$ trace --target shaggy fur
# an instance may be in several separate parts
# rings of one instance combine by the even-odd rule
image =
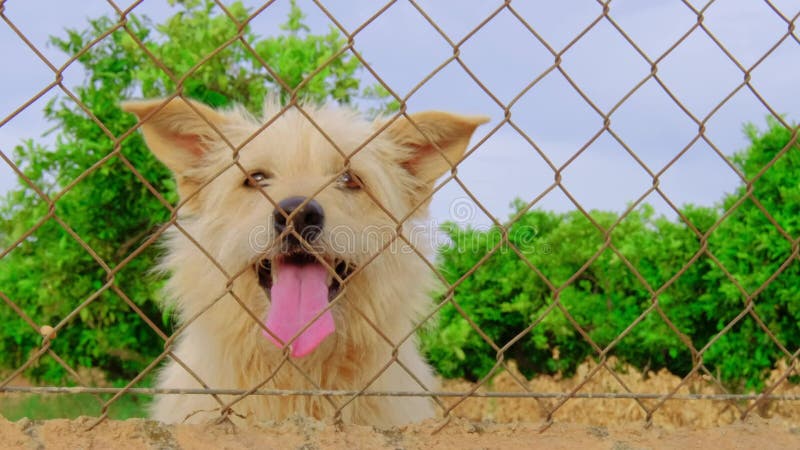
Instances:
[[[431,302],[429,295],[434,286],[432,273],[423,259],[400,240],[392,240],[398,230],[397,221],[403,221],[400,231],[411,238],[412,219],[424,218],[433,182],[461,159],[474,129],[488,119],[429,112],[396,119],[375,136],[386,123],[366,121],[353,112],[336,107],[302,106],[305,114],[293,106],[283,112],[275,102],[268,102],[260,120],[239,109],[220,111],[181,98],[127,102],[124,109],[137,115],[148,146],[175,174],[181,199],[176,224],[168,229],[162,269],[170,274],[166,293],[184,327],[171,348],[180,361],[170,359],[158,377],[158,388],[203,388],[187,367],[210,388],[265,389],[393,390],[414,391],[437,389],[437,380],[418,350],[414,329]],[[348,278],[331,306],[337,330],[309,355],[301,358],[284,358],[284,351],[263,336],[263,320],[270,306],[269,294],[259,283],[256,267],[262,259],[277,256],[281,248],[271,218],[278,202],[289,196],[313,197],[325,210],[325,226],[313,249],[322,259],[344,261],[359,269]],[[333,417],[340,406],[343,421],[385,427],[421,420],[435,415],[432,403],[427,397],[345,397],[251,395],[232,403],[233,416],[262,420],[301,414],[321,419]],[[220,417],[221,404],[211,395],[159,395],[152,406],[152,418],[166,422],[202,422]],[[347,169],[364,183],[361,189],[345,188],[340,177]],[[248,175],[261,172],[270,178],[260,186],[254,188]],[[412,242],[425,255],[424,241],[416,232]],[[238,399],[234,396],[218,396],[223,405]]]

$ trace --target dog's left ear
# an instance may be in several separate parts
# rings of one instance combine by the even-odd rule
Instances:
[[[409,152],[403,156],[403,165],[409,172],[420,180],[423,185],[430,185],[438,178],[455,166],[462,158],[473,133],[478,126],[489,121],[489,117],[481,116],[464,116],[435,111],[411,114],[408,118],[402,116],[389,126],[386,131],[392,141]]]
[[[226,123],[227,118],[210,107],[194,101],[177,97],[167,101],[161,99],[124,102],[121,106],[124,111],[135,114],[141,123],[141,128],[148,146],[155,156],[176,174],[180,175],[186,170],[200,164],[208,151],[208,143],[218,138],[219,134],[218,130]]]

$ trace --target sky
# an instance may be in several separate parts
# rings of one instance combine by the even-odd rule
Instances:
[[[797,30],[761,60],[787,33],[788,25],[766,2],[753,0],[716,0],[704,10],[703,25],[745,69],[754,66],[750,81],[758,96],[748,86],[727,98],[743,81],[744,74],[701,27],[696,29],[676,47],[664,54],[697,23],[697,15],[679,0],[612,0],[608,14],[615,24],[604,18],[583,35],[582,31],[602,14],[602,5],[595,0],[513,1],[511,5],[528,26],[506,8],[473,33],[503,2],[486,0],[416,1],[452,43],[459,43],[459,57],[480,84],[457,62],[450,62],[415,91],[415,87],[455,53],[453,48],[411,2],[398,0],[355,35],[354,45],[382,80],[403,97],[410,93],[408,111],[434,109],[491,116],[491,122],[477,130],[472,145],[486,139],[458,168],[458,177],[471,194],[451,180],[437,194],[431,205],[434,222],[454,220],[480,227],[508,217],[512,199],[534,200],[553,184],[555,173],[550,164],[560,169],[580,148],[585,150],[561,170],[562,183],[581,208],[623,211],[650,188],[654,181],[642,164],[657,174],[682,151],[687,150],[659,176],[660,187],[674,204],[714,205],[742,182],[716,150],[729,156],[748,146],[742,125],[749,122],[764,127],[769,111],[757,96],[788,121],[795,124],[800,116],[800,45]],[[43,106],[59,92],[52,90],[11,118],[14,112],[55,79],[53,73],[4,22],[0,22],[0,48],[4,57],[0,81],[0,149],[7,157],[24,138],[50,143],[54,136],[40,137],[53,126],[42,119]],[[57,68],[69,57],[46,44],[48,35],[64,35],[65,28],[83,28],[87,18],[115,12],[106,1],[6,0],[4,14]],[[351,33],[386,4],[375,0],[322,0],[321,4]],[[253,29],[262,36],[278,33],[289,9],[289,0],[276,0],[252,22]],[[555,59],[528,27],[561,56],[561,68],[601,112],[610,112],[610,128],[623,145],[608,131],[591,140],[603,128],[603,119],[558,70],[548,71]],[[333,22],[311,0],[297,0],[313,32],[326,32]],[[558,188],[541,198],[533,208],[558,211],[575,210],[575,203]],[[145,0],[133,10],[159,22],[175,13],[165,0]],[[658,61],[656,73],[671,95],[652,78],[636,88],[650,73],[651,66],[614,26],[620,27],[651,60]],[[800,13],[800,0],[773,0],[772,5],[790,21]],[[10,168],[0,159],[0,193],[20,186]],[[71,88],[84,82],[84,74],[76,64],[65,70],[64,84]],[[655,192],[644,199],[659,212],[674,217],[671,207]],[[699,127],[682,108],[701,120],[714,111],[705,124],[704,138],[694,142]],[[507,123],[494,131],[509,109],[511,120],[526,136]],[[708,2],[695,0],[688,3],[701,10]],[[376,81],[366,71],[361,75],[367,85]],[[258,7],[259,1],[245,1],[246,5]]]

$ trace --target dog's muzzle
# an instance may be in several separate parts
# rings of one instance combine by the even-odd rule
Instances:
[[[289,344],[292,357],[301,357],[310,353],[335,331],[333,316],[328,305],[340,293],[342,282],[352,274],[353,269],[346,261],[317,252],[314,244],[320,237],[324,224],[324,211],[320,204],[312,199],[296,196],[281,200],[273,213],[275,231],[281,236],[280,250],[276,256],[260,260],[255,267],[259,283],[269,295],[270,304],[265,324],[270,333],[264,332],[265,336],[279,347]]]
[[[273,213],[274,227],[276,232],[280,234],[285,232],[288,225],[309,244],[314,243],[319,237],[323,228],[325,219],[323,207],[315,200],[300,196],[293,196],[280,201]],[[289,241],[294,240],[296,244],[301,245],[297,242],[297,238],[293,233],[286,236]]]

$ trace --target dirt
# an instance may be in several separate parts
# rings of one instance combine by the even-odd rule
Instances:
[[[280,423],[263,422],[244,428],[229,424],[168,426],[149,420],[104,421],[92,428],[97,419],[90,417],[37,421],[23,419],[13,423],[0,417],[0,449],[104,449],[109,448],[174,449],[236,449],[243,448],[288,449],[495,449],[522,448],[627,450],[653,448],[708,449],[787,449],[800,448],[800,400],[771,401],[754,407],[742,421],[742,413],[753,403],[703,400],[670,400],[657,407],[657,400],[610,399],[571,399],[559,407],[559,399],[504,398],[471,398],[461,402],[459,398],[450,397],[441,399],[445,408],[452,408],[450,420],[436,419],[391,430],[380,430],[364,426],[346,425],[340,426],[298,417]],[[662,393],[672,391],[681,381],[680,377],[664,372],[642,374],[628,367],[615,366],[614,372],[620,380],[602,368],[580,389],[580,393],[603,393],[626,392],[620,381],[633,393]],[[568,392],[595,368],[590,362],[581,366],[576,377],[568,379],[543,375],[527,382],[514,369],[495,378],[490,386],[477,391],[522,392]],[[708,378],[698,377],[677,390],[678,394],[717,394],[725,391]],[[442,390],[467,392],[475,386],[465,381],[447,381]],[[773,393],[800,396],[800,385],[782,382]],[[778,380],[785,369],[780,367],[773,374],[772,381]],[[652,422],[647,424],[647,411],[652,411]],[[550,412],[552,421],[546,421]]]
[[[659,399],[571,399],[559,407],[560,399],[500,398],[474,398],[465,399],[452,410],[453,415],[474,420],[489,420],[502,423],[545,421],[550,412],[554,421],[600,426],[611,426],[645,422],[649,410],[652,424],[668,429],[691,428],[708,428],[732,424],[740,420],[745,412],[765,418],[779,418],[800,427],[800,400],[774,400],[760,403],[749,409],[754,401],[691,400],[676,398],[659,404]],[[681,384],[681,378],[664,370],[643,374],[633,367],[616,364],[613,360],[607,364],[615,373],[601,367],[578,392],[584,394],[634,393],[647,394],[664,394],[672,391]],[[564,379],[558,376],[539,376],[528,381],[511,366],[511,370],[502,373],[494,379],[491,386],[481,388],[477,391],[560,393],[570,393],[596,366],[588,361],[579,367],[574,377]],[[679,395],[694,394],[727,394],[726,390],[707,376],[697,376],[682,385],[675,393]],[[772,391],[772,395],[782,395],[800,398],[800,385],[783,381]],[[468,392],[474,385],[470,382],[449,380],[444,383],[444,391]],[[766,382],[767,387],[781,380],[787,369],[785,363],[779,363]],[[448,399],[443,402],[448,406],[454,405],[460,399]]]
[[[556,423],[543,430],[539,424],[522,423],[512,424],[494,424],[454,418],[438,432],[442,422],[433,420],[401,428],[381,431],[370,427],[349,425],[338,429],[331,425],[299,418],[276,424],[267,423],[237,430],[228,425],[188,425],[168,426],[148,420],[107,421],[88,431],[95,418],[80,418],[73,420],[28,421],[24,419],[14,423],[0,419],[0,447],[12,449],[106,449],[110,448],[151,449],[247,449],[251,448],[274,449],[505,449],[517,448],[580,449],[605,449],[622,450],[652,448],[671,448],[692,449],[725,448],[791,449],[800,447],[800,428],[775,419],[767,420],[756,418],[710,429],[689,429],[669,430],[656,426],[648,428],[633,424],[610,427],[589,426],[572,423]]]

